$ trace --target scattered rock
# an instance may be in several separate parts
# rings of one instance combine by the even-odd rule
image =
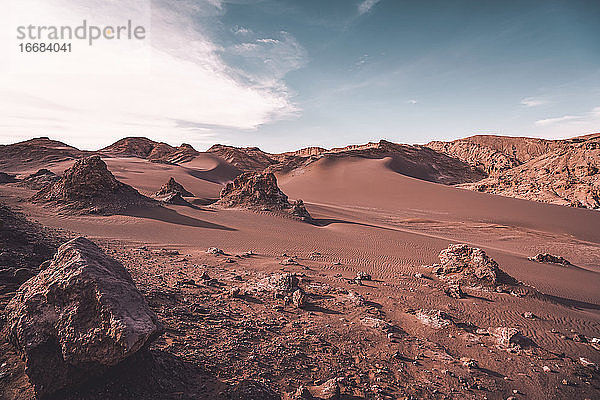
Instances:
[[[271,291],[276,291],[283,292],[292,293],[299,289],[299,281],[298,277],[294,274],[288,273],[275,273],[259,281],[258,286],[263,289]]]
[[[579,357],[579,362],[584,366],[589,367],[594,369],[596,368],[596,364],[588,359],[584,357]]]
[[[294,258],[290,257],[281,261],[280,264],[285,265],[299,265],[299,263]]]
[[[304,386],[301,386],[291,395],[290,400],[312,400],[316,399],[314,397],[308,389]]]
[[[489,331],[496,340],[497,344],[502,347],[509,348],[523,348],[530,347],[534,344],[530,339],[521,334],[521,333],[518,329],[509,327],[498,327],[494,329],[489,329]]]
[[[458,299],[464,298],[465,294],[462,290],[459,284],[453,284],[449,286],[444,290],[444,293],[450,297]]]
[[[337,378],[332,378],[327,381],[321,385],[313,387],[313,391],[314,395],[320,399],[327,400],[339,400],[341,392],[338,382]]]
[[[551,372],[551,368],[548,366],[543,366],[542,368],[544,372],[548,373]]]
[[[418,310],[416,313],[416,317],[420,322],[433,328],[439,329],[450,325],[451,321],[451,316],[444,312],[440,310]]]
[[[529,312],[525,312],[522,314],[524,318],[531,319],[535,319],[535,315],[533,313]]]
[[[366,281],[370,281],[372,280],[372,276],[369,274],[363,271],[359,271],[356,276],[355,280]]]
[[[60,247],[49,267],[24,284],[6,307],[8,315],[7,325],[10,339],[21,351],[26,364],[26,371],[38,395],[43,396],[68,386],[76,384],[117,364],[136,352],[156,337],[162,330],[156,316],[136,288],[131,276],[120,263],[105,254],[93,242],[81,237],[66,243]]]
[[[462,362],[463,366],[468,368],[470,369],[474,369],[478,368],[478,365],[476,361],[470,358],[466,357],[461,357],[460,360]]]
[[[216,247],[211,247],[206,250],[206,254],[223,255],[225,255],[225,252],[222,250]]]
[[[465,244],[453,244],[439,253],[440,263],[433,266],[433,272],[445,280],[454,282],[483,283],[491,285],[495,285],[503,281],[515,281],[498,268],[497,263],[485,253],[482,249],[471,247]]]
[[[529,257],[529,260],[541,263],[548,263],[557,264],[565,266],[569,266],[572,265],[569,261],[564,258],[560,256],[552,255],[548,253],[540,253],[533,257]]]

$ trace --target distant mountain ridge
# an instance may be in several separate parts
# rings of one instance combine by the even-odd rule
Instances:
[[[231,168],[236,174],[246,172],[271,172],[281,176],[290,173],[302,173],[303,169],[318,160],[332,160],[344,158],[364,158],[385,160],[386,167],[397,173],[423,180],[484,192],[556,204],[600,209],[600,151],[600,134],[596,133],[563,140],[556,140],[488,135],[478,135],[448,142],[434,141],[424,145],[410,145],[393,143],[385,140],[336,148],[308,147],[296,151],[281,153],[268,153],[257,147],[237,147],[219,144],[214,145],[204,153],[199,152],[186,143],[176,147],[142,137],[127,137],[95,152],[82,151],[63,143],[45,138],[39,138],[0,147],[0,171],[17,172],[23,167],[44,167],[50,163],[97,154],[106,157],[135,157],[155,162],[177,164],[189,162],[201,154],[208,154]]]

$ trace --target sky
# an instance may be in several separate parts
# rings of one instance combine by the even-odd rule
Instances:
[[[9,143],[44,135],[84,149],[98,149],[126,136],[144,136],[174,145],[189,143],[202,151],[215,143],[258,147],[275,153],[310,146],[335,147],[383,139],[403,143],[426,143],[432,140],[448,140],[479,134],[563,138],[600,131],[600,2],[572,0],[492,1],[468,0],[186,0],[6,0],[9,12],[1,14],[0,50],[8,61],[0,64],[0,143]],[[99,40],[91,46],[85,41],[74,39],[72,53],[20,53],[17,26],[81,25],[83,19],[98,26],[119,25],[131,20],[148,32],[144,40]]]

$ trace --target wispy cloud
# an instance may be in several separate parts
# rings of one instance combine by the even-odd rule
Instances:
[[[570,115],[565,115],[565,116],[550,118],[538,120],[535,123],[536,125],[541,126],[546,126],[560,123],[578,120],[580,120],[584,117],[580,116]]]
[[[580,115],[567,115],[543,119],[536,121],[535,125],[542,127],[550,127],[560,129],[576,129],[579,131],[600,131],[600,107],[596,107],[589,111]]]
[[[416,104],[419,102],[415,99],[411,99],[407,101],[409,102],[408,103],[412,105]]]
[[[380,0],[363,0],[358,6],[358,11],[360,15],[364,14],[370,11]]]
[[[534,107],[547,104],[550,102],[546,99],[538,97],[529,97],[521,99],[520,103],[525,106],[528,107]]]
[[[176,144],[186,141],[195,144],[206,143],[218,129],[253,130],[260,126],[296,114],[298,110],[283,79],[287,72],[302,65],[306,59],[306,50],[289,34],[284,32],[260,41],[250,38],[252,30],[242,27],[232,27],[232,33],[243,40],[240,52],[253,62],[240,65],[229,63],[229,48],[224,48],[205,25],[198,26],[197,18],[220,24],[219,18],[227,11],[220,0],[153,0],[152,5],[151,43],[144,57],[136,51],[123,51],[119,46],[106,43],[93,48],[91,61],[117,69],[111,73],[82,70],[69,73],[52,72],[51,60],[59,57],[36,57],[46,74],[11,73],[5,65],[0,65],[0,120],[4,123],[0,128],[0,142],[6,142],[38,135],[59,137],[83,148],[96,148],[113,140],[128,135],[147,136]],[[145,1],[120,2],[63,0],[13,0],[18,21],[40,21],[41,25],[63,21],[66,12],[80,23],[84,19],[116,23],[130,18],[133,4]],[[69,63],[81,56],[83,48],[68,55]],[[4,46],[7,37],[0,39],[0,48]],[[42,119],[53,120],[52,124],[44,123]],[[176,121],[190,121],[186,126]]]

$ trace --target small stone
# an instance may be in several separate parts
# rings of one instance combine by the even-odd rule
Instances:
[[[548,366],[543,366],[542,368],[544,372],[548,373],[551,372],[551,368]]]
[[[225,254],[224,251],[216,247],[211,247],[206,250],[207,255],[208,254],[220,255],[224,255]]]
[[[355,280],[366,281],[368,281],[372,280],[372,276],[369,274],[363,271],[359,271],[356,276]]]
[[[293,305],[297,308],[303,308],[306,304],[306,297],[304,292],[302,289],[298,289],[292,293],[292,301]]]

